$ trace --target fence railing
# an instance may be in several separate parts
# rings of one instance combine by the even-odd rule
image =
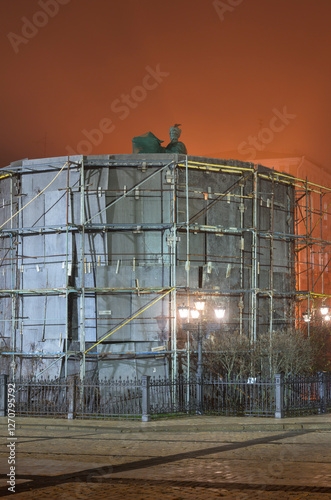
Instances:
[[[305,414],[308,412],[313,413],[326,413],[331,405],[331,374],[322,373],[315,376],[287,377],[283,383],[284,390],[283,399],[283,407],[284,415],[287,416]]]
[[[239,378],[228,380],[206,377],[181,377],[174,379],[144,376],[140,379],[99,380],[95,381],[90,379],[81,381],[77,378],[55,380],[43,379],[24,379],[9,381],[7,375],[0,375],[0,416],[7,415],[8,406],[7,387],[11,384],[11,401],[13,400],[12,391],[13,383],[15,391],[15,415],[20,416],[35,416],[77,418],[140,419],[144,421],[171,415],[210,415],[282,417],[326,412],[331,410],[331,374],[322,373],[313,377],[302,376],[285,378],[281,375],[276,375],[273,379],[251,378],[247,379]]]
[[[275,382],[268,378],[262,379],[253,379],[255,380],[238,378],[233,380],[225,380],[205,379],[203,382],[203,411],[207,414],[243,416],[274,416],[276,411],[275,386]]]

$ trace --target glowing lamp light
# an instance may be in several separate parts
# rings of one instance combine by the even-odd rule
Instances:
[[[200,313],[199,314],[199,310],[195,309],[191,309],[190,313],[192,318],[195,319],[197,319],[198,318]]]
[[[201,300],[198,300],[194,302],[196,310],[201,311],[203,311],[205,306],[205,301]]]
[[[329,314],[327,314],[324,316],[324,320],[326,321],[330,321],[331,318]]]
[[[320,311],[323,316],[326,316],[328,314],[329,310],[329,308],[325,306],[324,306],[320,308]]]
[[[217,319],[223,319],[225,315],[225,309],[220,307],[216,308],[215,309],[215,314]]]
[[[309,314],[304,314],[303,317],[304,321],[308,323],[309,321],[310,323],[310,318]]]
[[[189,308],[184,306],[180,306],[182,307],[178,307],[178,311],[181,318],[182,319],[187,319],[189,316]]]

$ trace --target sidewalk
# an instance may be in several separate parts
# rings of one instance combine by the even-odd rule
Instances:
[[[331,497],[331,413],[278,420],[274,418],[199,416],[170,418],[148,422],[121,420],[72,420],[49,418],[16,418],[14,449],[15,457],[15,498],[25,500],[87,500],[94,497],[100,500],[156,500],[216,500],[223,497],[233,500],[323,500]],[[9,457],[13,450],[8,447],[9,435],[8,418],[0,417],[0,497],[13,495],[8,489]]]
[[[331,431],[331,413],[326,414],[278,419],[274,418],[250,417],[199,416],[185,417],[174,417],[166,419],[153,420],[149,422],[143,422],[140,420],[102,420],[80,419],[68,420],[60,418],[30,417],[16,417],[16,429],[22,429],[35,428],[53,430],[80,430],[84,429],[93,430],[104,430],[115,433],[160,432],[195,432],[218,431],[270,431],[293,430],[318,430]],[[8,422],[7,417],[0,417],[0,430],[8,426]]]

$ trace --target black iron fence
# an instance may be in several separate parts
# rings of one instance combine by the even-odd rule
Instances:
[[[288,377],[284,380],[283,387],[283,411],[286,416],[306,414],[309,412],[312,413],[325,413],[331,409],[331,374],[322,373],[314,376]]]
[[[210,377],[181,377],[174,379],[144,377],[132,380],[80,380],[75,377],[66,380],[34,379],[25,379],[10,381],[6,375],[0,375],[0,417],[8,414],[8,400],[13,401],[13,389],[15,393],[15,415],[20,416],[34,416],[76,418],[141,419],[145,421],[160,417],[193,415],[260,416],[281,418],[285,416],[304,415],[331,411],[331,374],[322,373],[313,377],[285,377],[277,375],[272,379],[253,378],[245,379],[236,378],[231,380],[217,379]],[[10,398],[6,397],[10,386]]]
[[[203,383],[203,409],[205,413],[218,415],[249,416],[274,416],[276,409],[275,382],[268,378],[250,379],[237,378],[232,380],[223,380],[205,379]]]

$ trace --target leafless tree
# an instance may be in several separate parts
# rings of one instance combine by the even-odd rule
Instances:
[[[309,334],[308,331],[308,327],[306,327],[304,334],[309,340],[311,345],[312,353],[312,372],[331,371],[331,337],[330,326],[327,322],[315,320],[309,327]]]
[[[312,364],[312,351],[311,344],[308,338],[300,331],[292,329],[273,332],[270,338],[269,343],[268,355],[269,357],[269,367],[270,375],[273,376],[274,374],[283,372],[285,375],[292,374],[302,374],[310,371]]]
[[[289,329],[275,332],[271,334],[261,335],[255,343],[250,342],[246,335],[241,335],[237,332],[225,332],[220,335],[213,335],[204,342],[204,358],[205,372],[222,375],[230,378],[234,376],[242,377],[273,376],[277,373],[292,374],[301,374],[312,370],[313,351],[311,343],[305,334],[299,331]]]
[[[236,332],[223,332],[225,333],[212,335],[204,342],[204,359],[205,371],[208,371],[215,375],[227,376],[229,378],[236,376],[240,377],[250,372],[250,350],[251,346],[247,337]]]

